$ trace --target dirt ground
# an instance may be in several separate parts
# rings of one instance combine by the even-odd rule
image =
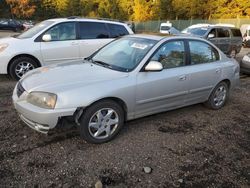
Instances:
[[[89,144],[81,140],[76,128],[61,131],[49,136],[37,133],[21,122],[11,103],[11,95],[15,82],[4,76],[0,76],[0,125],[1,129],[0,140],[0,187],[93,187],[99,179],[107,187],[226,187],[250,187],[250,77],[242,77],[240,87],[235,90],[226,106],[218,111],[209,110],[200,104],[127,122],[118,137],[109,143],[98,145]],[[143,171],[143,167],[152,167],[152,171],[149,175]]]
[[[0,126],[1,130],[0,139],[0,187],[61,187],[65,188],[74,187],[93,187],[99,179],[105,187],[167,187],[179,187],[183,188],[194,187],[250,187],[250,77],[245,76],[241,77],[241,86],[234,91],[225,107],[218,111],[209,110],[200,104],[127,122],[118,137],[107,144],[97,145],[89,144],[81,140],[77,129],[57,130],[54,134],[49,136],[38,133],[32,130],[21,121],[13,107],[11,97],[14,86],[16,82],[5,76],[0,76]],[[143,167],[150,167],[153,171],[148,174],[143,171]],[[243,49],[243,54],[247,53],[247,49]],[[0,36],[6,33],[1,32]]]

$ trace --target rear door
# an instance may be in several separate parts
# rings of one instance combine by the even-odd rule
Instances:
[[[189,88],[189,94],[187,95],[186,104],[192,104],[196,103],[203,102],[208,98],[212,90],[216,85],[220,81],[222,72],[221,64],[219,61],[220,57],[218,51],[214,47],[207,43],[203,41],[193,40],[187,40],[190,51],[189,62],[190,64],[187,71],[190,73]]]
[[[109,36],[109,32],[107,27],[105,23],[88,21],[78,22],[79,26],[79,38],[80,52],[80,56],[83,58],[87,57],[91,55],[100,48],[114,39],[112,39]]]
[[[231,51],[230,46],[231,48],[231,41],[230,32],[228,28],[218,28],[216,29],[217,31],[216,43],[215,45],[219,48],[226,54],[229,54]]]
[[[236,50],[236,53],[239,53],[241,49],[242,45],[242,36],[240,30],[236,28],[232,28],[230,29],[231,31],[231,48],[232,50]]]
[[[65,22],[56,25],[49,29],[45,34],[50,34],[51,36],[51,41],[47,42],[41,41],[41,53],[45,64],[47,65],[55,63],[61,63],[69,61],[74,60],[80,59],[79,48],[79,43],[76,39],[76,22]]]

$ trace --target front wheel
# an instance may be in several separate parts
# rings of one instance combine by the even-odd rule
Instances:
[[[19,80],[23,75],[29,71],[34,69],[38,67],[37,63],[32,58],[26,57],[20,57],[11,62],[9,69],[9,72],[12,78]]]
[[[229,89],[228,84],[224,82],[220,82],[214,89],[210,95],[208,101],[204,104],[208,107],[212,109],[217,110],[223,107],[225,104],[228,98],[229,94]]]
[[[80,131],[81,137],[85,140],[90,143],[98,144],[107,142],[114,138],[118,133],[122,127],[124,123],[124,112],[121,106],[115,102],[111,100],[105,100],[96,103],[86,109],[85,113],[82,115],[80,123]]]

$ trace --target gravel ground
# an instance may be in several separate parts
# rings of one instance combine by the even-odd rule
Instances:
[[[0,136],[0,187],[93,187],[99,179],[107,187],[250,187],[250,113],[250,77],[242,76],[240,88],[235,90],[226,106],[218,111],[209,110],[200,104],[128,122],[116,139],[108,143],[100,145],[89,144],[80,139],[77,128],[73,128],[57,132],[49,136],[37,133],[21,122],[11,103],[11,95],[15,82],[4,76],[0,76],[0,124],[2,132]],[[149,175],[143,171],[143,167],[150,167],[152,171]]]
[[[80,139],[77,128],[62,130],[48,136],[35,132],[23,123],[22,123],[13,107],[11,100],[11,95],[15,82],[6,76],[0,76],[0,125],[2,132],[0,136],[0,187],[93,187],[99,179],[105,187],[186,187],[250,187],[250,100],[250,77],[245,76],[241,77],[241,86],[235,90],[226,106],[222,109],[217,111],[209,110],[200,104],[127,122],[117,138],[108,143],[100,145],[89,144]],[[152,172],[148,173],[143,172],[144,167],[150,167]]]

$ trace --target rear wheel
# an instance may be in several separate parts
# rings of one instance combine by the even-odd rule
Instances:
[[[36,61],[29,57],[20,57],[11,62],[9,69],[9,72],[12,78],[19,80],[23,75],[29,71],[34,69],[38,67]]]
[[[80,126],[80,133],[82,138],[88,142],[98,144],[110,141],[112,139],[116,136],[122,127],[124,123],[124,112],[120,105],[115,102],[111,100],[105,100],[94,104],[88,108],[87,109],[83,115],[81,119]]]
[[[215,110],[222,108],[225,104],[228,98],[229,94],[229,88],[227,83],[225,82],[220,82],[214,89],[211,94],[208,100],[205,104],[208,107]]]

